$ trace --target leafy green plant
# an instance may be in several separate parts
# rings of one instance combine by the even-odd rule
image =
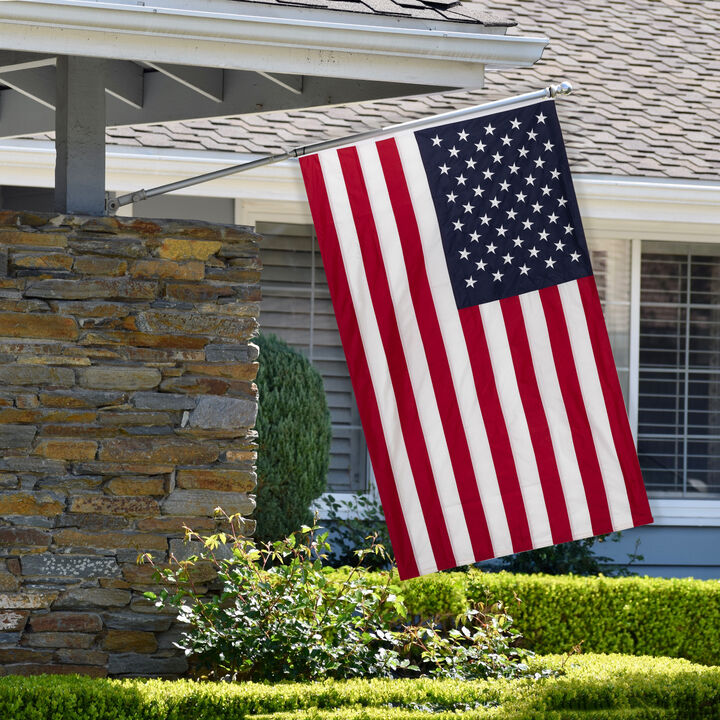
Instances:
[[[387,559],[383,547],[375,541],[356,553],[356,565],[337,579],[323,565],[330,551],[326,533],[317,534],[318,527],[306,527],[282,540],[261,544],[240,536],[243,517],[223,515],[228,532],[203,537],[188,529],[187,539],[202,543],[203,552],[184,561],[171,560],[170,567],[158,568],[157,579],[165,583],[159,593],[145,593],[159,605],[169,604],[179,609],[178,619],[188,627],[179,646],[210,676],[249,680],[314,680],[323,678],[378,677],[455,677],[459,678],[510,677],[525,673],[527,652],[515,646],[518,637],[501,603],[492,607],[479,604],[453,617],[434,618],[419,625],[408,621],[405,605],[394,590],[392,573],[366,573],[362,563],[372,555]],[[206,593],[206,585],[198,584],[197,568],[211,563],[217,573],[217,591]]]
[[[323,522],[330,532],[333,551],[328,559],[330,564],[335,567],[353,565],[356,551],[365,547],[370,537],[376,536],[378,540],[386,549],[386,555],[373,555],[366,558],[365,566],[372,569],[389,569],[394,559],[382,506],[376,499],[367,494],[357,494],[350,500],[341,501],[331,494],[323,497],[326,513]]]
[[[284,537],[312,520],[310,505],[325,489],[329,460],[331,435],[330,418],[321,377],[304,356],[274,335],[259,335],[256,340],[260,349],[258,374],[256,381],[259,392],[259,403],[256,427],[258,433],[256,538],[266,542]]]

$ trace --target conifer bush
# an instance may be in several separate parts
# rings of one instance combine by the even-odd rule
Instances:
[[[312,521],[310,505],[325,489],[329,462],[331,433],[330,418],[321,377],[304,356],[274,335],[260,335],[256,340],[260,349],[257,382],[259,393],[259,406],[256,427],[258,433],[256,538],[261,541],[270,541],[282,538]]]

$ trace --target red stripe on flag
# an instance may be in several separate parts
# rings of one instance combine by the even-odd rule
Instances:
[[[613,529],[606,492],[578,377],[578,372],[582,372],[582,368],[576,368],[561,299],[557,286],[552,286],[539,291],[544,311],[559,383],[571,430],[577,459],[586,495],[594,535],[612,532]]]
[[[532,549],[533,545],[528,523],[525,506],[513,457],[512,449],[492,370],[492,365],[482,320],[478,306],[459,310],[459,315],[468,351],[478,400],[483,418],[508,524],[514,551],[520,552]]]
[[[387,360],[398,409],[400,423],[438,570],[457,566],[453,552],[439,497],[415,398],[389,286],[373,216],[356,148],[339,149],[338,154],[349,199],[374,309]]]
[[[318,231],[318,240],[325,267],[339,331],[343,345],[373,467],[393,549],[401,578],[414,577],[419,574],[399,497],[383,431],[382,423],[354,309],[320,163],[316,154],[301,158],[300,163],[314,223]]]
[[[475,557],[480,560],[493,557],[494,553],[469,449],[450,368],[427,274],[418,225],[395,139],[387,139],[376,144],[399,234],[411,296],[427,360],[433,387],[460,497]]]
[[[519,297],[513,296],[500,301],[500,306],[502,311],[519,391],[529,430],[541,482],[554,544],[567,542],[573,539],[567,508],[550,432],[535,373],[530,347]]]
[[[604,319],[595,281],[591,275],[577,281],[587,321],[591,341],[617,455],[624,477],[634,526],[650,523],[653,521],[629,424],[622,393],[608,336],[605,330]]]

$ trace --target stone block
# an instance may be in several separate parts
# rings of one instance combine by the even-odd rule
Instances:
[[[119,438],[103,442],[99,454],[99,460],[110,462],[142,462],[162,464],[180,465],[207,464],[215,462],[219,455],[219,450],[213,443],[204,443],[187,440],[172,439]]]
[[[132,395],[131,400],[132,404],[138,409],[157,410],[190,410],[194,408],[196,403],[196,398],[185,395],[160,392],[137,392]]]
[[[110,608],[127,606],[131,599],[131,593],[127,590],[111,588],[79,588],[66,591],[55,601],[53,607],[58,609],[97,608],[104,610]]]
[[[94,644],[96,638],[95,634],[68,632],[38,632],[36,633],[26,633],[23,637],[22,644],[28,647],[45,648],[82,648],[86,649],[90,647]]]
[[[167,497],[162,503],[162,512],[166,515],[180,515],[189,516],[196,515],[212,517],[217,507],[221,507],[227,514],[251,515],[255,508],[255,502],[251,497],[243,493],[207,491],[203,490],[176,490]]]
[[[177,282],[175,283],[167,283],[165,287],[165,297],[177,301],[191,303],[200,303],[225,298],[233,297],[235,294],[235,288],[231,285],[210,282],[196,283],[189,283]]]
[[[65,508],[65,504],[52,495],[40,494],[33,494],[18,492],[5,492],[0,495],[0,516],[19,515],[31,515],[52,516],[60,514]]]
[[[30,528],[14,527],[10,528],[0,528],[0,547],[47,547],[50,543],[53,537],[50,533]]]
[[[89,533],[70,529],[58,530],[54,535],[54,543],[60,547],[67,546],[78,548],[98,548],[103,549],[132,548],[139,551],[144,551],[152,549],[167,550],[167,538],[163,535],[132,532],[128,533],[106,532]]]
[[[78,371],[79,384],[84,387],[101,390],[121,390],[125,391],[146,390],[155,387],[160,383],[162,376],[157,368],[135,366],[131,367],[115,366],[96,366],[83,369]]]
[[[204,263],[196,260],[181,263],[170,260],[137,260],[130,268],[130,275],[137,278],[153,279],[198,280],[202,280],[205,275],[205,267]]]
[[[90,531],[103,531],[123,529],[127,528],[130,522],[127,518],[120,516],[116,516],[100,515],[92,513],[65,513],[56,518],[55,525],[58,528],[72,527]],[[77,478],[72,478],[71,481],[77,482]]]
[[[210,344],[205,347],[206,359],[209,362],[236,362],[241,363],[254,362],[258,357],[259,351],[258,346],[252,343],[239,345],[217,344]]]
[[[15,591],[19,589],[20,583],[17,577],[13,574],[9,572],[0,572],[0,591],[3,592],[11,591]]]
[[[115,577],[120,576],[120,569],[115,558],[89,555],[77,555],[44,553],[35,555],[27,555],[21,558],[23,575],[36,576],[94,578],[99,577]]]
[[[184,377],[170,378],[163,381],[160,386],[161,391],[174,392],[180,392],[195,395],[200,394],[217,395],[224,395],[232,386],[231,382],[225,380],[214,378],[204,377],[182,376]]]
[[[244,363],[235,362],[231,363],[188,363],[185,367],[186,372],[191,374],[202,375],[225,378],[233,380],[242,380],[251,381],[255,379],[258,369],[258,363]]]
[[[151,498],[139,496],[109,496],[88,494],[71,497],[70,511],[73,512],[146,517],[158,514],[158,503]]]
[[[189,423],[191,427],[210,429],[220,428],[225,429],[254,426],[257,414],[257,404],[253,399],[221,397],[209,395],[205,395],[197,398],[197,404],[190,416]]]
[[[173,238],[165,238],[157,251],[158,256],[165,259],[178,260],[188,260],[193,259],[205,261],[218,252],[222,248],[222,243],[218,241],[192,240]]]
[[[104,346],[121,346],[125,348],[147,348],[170,349],[180,355],[185,351],[202,349],[207,342],[206,338],[198,336],[189,336],[173,334],[161,334],[146,332],[120,331],[105,331],[101,332],[87,333],[82,339],[81,344],[89,346],[97,345]]]
[[[4,312],[0,314],[0,336],[5,337],[36,338],[62,340],[76,340],[79,334],[78,326],[75,318],[49,314],[39,314]]]
[[[8,364],[0,367],[0,383],[7,386],[22,385],[49,385],[68,388],[75,384],[75,375],[73,370],[69,368],[37,366],[17,364]]]
[[[118,477],[108,482],[105,486],[105,491],[113,495],[126,496],[137,496],[141,495],[160,496],[165,495],[165,482],[163,478],[157,476],[130,478]]]
[[[146,311],[138,314],[137,319],[138,329],[144,332],[153,333],[169,333],[173,334],[213,336],[239,340],[248,340],[257,329],[257,322],[251,318],[238,318],[221,315],[216,315],[182,312],[160,311]]]
[[[55,664],[12,664],[5,667],[7,674],[26,676],[43,675],[49,674],[54,675],[84,675],[92,677],[107,677],[107,668],[95,665]]]
[[[174,465],[158,464],[146,464],[141,461],[136,463],[110,462],[102,462],[82,463],[74,466],[74,471],[80,474],[94,474],[107,476],[122,475],[158,475],[171,473],[174,469]]]
[[[147,426],[151,429],[157,430],[159,426],[165,426],[172,422],[172,416],[168,413],[164,412],[142,411],[133,412],[126,409],[115,411],[109,410],[99,414],[98,419],[101,424],[105,426],[121,426],[127,428],[134,426]]]
[[[136,630],[127,630],[111,629],[107,633],[102,646],[105,650],[117,652],[150,653],[155,652],[158,646],[155,636],[152,632],[148,632]]]
[[[123,404],[126,399],[126,395],[121,392],[108,392],[76,388],[71,392],[55,392],[51,393],[45,392],[39,394],[39,399],[42,405],[46,407],[61,408],[95,408],[111,406]]]
[[[152,300],[156,297],[157,289],[156,283],[122,278],[114,278],[85,280],[75,279],[47,279],[29,282],[25,290],[25,296],[31,298],[79,300],[86,299],[148,300]]]
[[[49,475],[54,475],[63,474],[65,470],[65,464],[59,461],[36,457],[19,457],[7,457],[0,461],[0,465],[5,469],[21,473],[39,473]]]
[[[14,246],[19,246],[52,247],[63,248],[67,246],[67,237],[61,233],[49,233],[29,232],[17,230],[9,230],[3,229],[0,233],[0,242]]]
[[[0,650],[0,665],[5,666],[11,663],[47,663],[51,662],[53,655],[53,650],[38,650],[19,648],[14,648],[10,649],[4,648]]]
[[[0,632],[4,633],[9,632],[15,632],[22,631],[25,627],[29,615],[29,611],[8,610],[0,611]]]
[[[113,235],[109,237],[100,239],[71,239],[69,243],[71,248],[76,251],[85,254],[90,254],[103,256],[127,258],[139,258],[147,255],[147,249],[145,244],[141,239],[124,237],[120,237]]]
[[[0,593],[0,609],[4,610],[17,609],[39,609],[48,608],[58,598],[58,592],[21,592],[19,593]]]
[[[127,261],[115,258],[98,257],[88,256],[75,257],[73,268],[75,272],[87,275],[96,275],[119,276],[126,274],[128,265]]]
[[[36,434],[36,428],[32,426],[14,425],[6,424],[0,426],[0,448],[5,449],[11,449],[29,450]]]
[[[42,440],[35,446],[35,453],[52,459],[65,460],[94,460],[97,450],[97,443],[93,441],[81,440]]]
[[[249,492],[253,490],[256,484],[256,473],[249,471],[231,470],[219,468],[194,468],[177,470],[176,483],[178,488],[240,492]]]
[[[190,516],[166,516],[168,517],[146,518],[138,520],[137,524],[138,530],[145,531],[154,531],[175,534],[180,533],[184,533],[184,528],[188,527],[196,531],[213,531],[217,524],[215,520],[211,518],[201,518]]]
[[[108,668],[108,675],[161,677],[182,675],[188,668],[188,663],[185,657],[156,658],[149,655],[133,653],[124,653],[118,654],[110,653]]]
[[[59,252],[48,252],[44,253],[17,253],[12,256],[12,265],[16,268],[43,269],[52,270],[70,270],[73,263],[72,257]]]
[[[59,662],[65,664],[81,665],[106,666],[108,659],[108,654],[99,650],[83,649],[59,648],[56,652],[56,657]]]
[[[88,633],[99,632],[103,629],[103,625],[101,617],[95,613],[61,612],[49,612],[49,613],[38,615],[33,615],[30,620],[30,627],[33,632],[81,632]]]

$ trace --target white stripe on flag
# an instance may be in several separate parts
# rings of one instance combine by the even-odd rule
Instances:
[[[547,327],[546,318],[538,291],[533,291],[519,296],[536,377],[548,425],[562,486],[572,533],[574,539],[584,538],[594,535],[584,487],[576,455],[571,431],[558,379]]]
[[[474,563],[475,558],[456,481],[422,339],[413,303],[398,231],[375,143],[371,141],[356,145],[375,224],[392,298],[394,315],[396,319],[426,445],[455,560],[458,565]],[[457,428],[448,428],[449,432],[458,432]]]
[[[625,529],[634,525],[625,484],[624,475],[618,459],[603,393],[577,281],[570,281],[558,286],[568,329],[572,329],[569,335],[583,398],[587,411],[597,456],[601,471],[613,526],[615,530]]]
[[[533,547],[539,547],[554,544],[545,500],[527,420],[516,378],[513,361],[499,300],[479,305],[492,366],[496,386],[503,389],[499,397],[525,506]]]
[[[408,187],[419,229],[427,274],[451,372],[453,383],[472,460],[493,548],[496,557],[511,554],[513,550],[506,514],[495,471],[484,422],[478,401],[467,348],[451,286],[433,199],[426,181],[426,174],[414,135],[410,132],[396,136],[396,143],[408,183]]]
[[[341,168],[336,151],[318,154],[326,185],[329,189],[328,198],[337,232],[342,257],[362,339],[373,386],[368,392],[374,391],[382,423],[385,440],[397,485],[397,490],[418,569],[421,574],[433,572],[437,569],[429,537],[408,457],[385,353],[373,306],[353,218]]]

